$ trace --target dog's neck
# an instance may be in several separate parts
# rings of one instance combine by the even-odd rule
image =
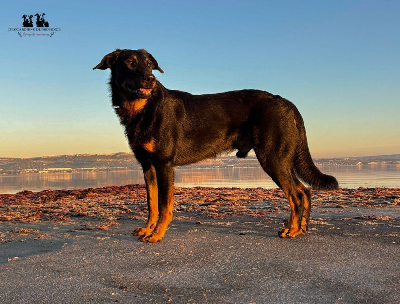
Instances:
[[[148,101],[147,99],[135,99],[137,100],[133,100],[129,101],[129,100],[125,101],[119,106],[114,107],[115,111],[120,118],[121,122],[124,124],[129,120],[134,117],[144,109]]]
[[[138,114],[144,112],[146,105],[150,104],[152,98],[157,95],[162,93],[163,86],[157,81],[157,85],[152,92],[152,96],[148,99],[141,98],[132,100],[126,99],[126,96],[121,95],[117,93],[118,89],[111,83],[112,99],[112,104],[117,114],[120,118],[122,124],[126,125],[127,122],[133,118],[138,116]]]
[[[143,109],[146,105],[148,100],[146,99],[138,99],[131,101],[127,101],[123,102],[122,106],[123,108],[129,116],[133,117],[134,116],[138,113],[143,110]]]

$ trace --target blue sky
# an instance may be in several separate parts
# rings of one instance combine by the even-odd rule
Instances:
[[[107,84],[110,71],[91,70],[105,54],[117,48],[146,49],[152,53],[165,73],[154,73],[167,88],[189,91],[193,93],[208,93],[248,88],[260,89],[283,96],[296,104],[303,116],[313,157],[351,156],[400,153],[400,0],[333,1],[217,1],[136,1],[21,1],[2,1],[0,5],[1,72],[0,79],[0,157],[27,157],[64,154],[128,152],[129,148],[122,129],[112,109]],[[51,27],[62,28],[52,37],[21,37],[7,29],[22,26],[22,14],[44,13]]]

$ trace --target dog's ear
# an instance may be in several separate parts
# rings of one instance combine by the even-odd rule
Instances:
[[[99,69],[104,70],[108,68],[111,68],[112,66],[115,62],[122,51],[121,49],[116,49],[116,50],[104,56],[100,63],[92,69]]]
[[[148,58],[152,61],[154,68],[152,69],[155,69],[162,73],[164,73],[164,71],[158,66],[158,62],[156,60],[150,53],[143,49],[142,49],[138,51],[141,51],[146,54]]]
[[[149,57],[151,61],[152,61],[154,65],[154,69],[158,70],[160,73],[164,73],[164,72],[158,65],[158,63],[153,56],[149,53]]]

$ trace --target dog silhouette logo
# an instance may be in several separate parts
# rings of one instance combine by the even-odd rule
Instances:
[[[15,32],[21,37],[45,37],[43,36],[51,37],[57,32],[61,31],[61,27],[50,27],[49,22],[45,19],[46,13],[37,13],[35,14],[26,14],[22,15],[23,22],[22,23],[22,27],[9,27],[8,30],[10,32]],[[36,17],[36,21],[37,22],[32,18]]]
[[[47,14],[43,13],[41,14],[37,13],[34,15],[36,18],[36,27],[49,27],[49,22],[45,20],[44,16]],[[24,26],[22,27],[33,27],[33,20],[32,22],[33,15],[23,15],[22,17],[24,20],[22,25]]]
[[[33,27],[33,20],[32,22],[33,15],[28,15],[30,16],[24,15],[21,17],[24,19],[23,23],[23,27]]]
[[[36,18],[37,18],[36,22],[36,26],[39,27],[49,27],[49,23],[44,19],[45,13],[42,13],[41,15],[37,13],[36,15],[35,13]]]

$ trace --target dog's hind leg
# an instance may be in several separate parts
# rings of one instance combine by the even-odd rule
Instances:
[[[289,219],[287,225],[279,231],[279,236],[283,238],[293,238],[301,234],[303,234],[307,231],[302,229],[303,217],[305,206],[305,202],[306,200],[303,192],[298,188],[296,183],[291,174],[288,174],[278,171],[273,174],[271,172],[271,178],[273,175],[273,180],[276,180],[277,184],[281,187],[289,201],[290,206],[291,210]]]
[[[298,179],[298,178],[294,176],[298,191],[301,193],[301,197],[303,201],[303,212],[301,220],[301,228],[305,233],[308,229],[311,209],[311,191],[304,186]]]
[[[151,235],[141,238],[141,241],[146,242],[150,242],[152,243],[161,241],[164,236],[169,224],[172,220],[173,209],[174,177],[174,170],[172,166],[168,164],[162,165],[156,167],[157,182],[158,188],[158,205],[159,217],[157,225],[155,229]]]
[[[140,236],[140,240],[149,236],[150,236],[156,226],[158,218],[158,192],[156,171],[153,165],[147,164],[143,166],[144,175],[146,186],[147,198],[148,210],[149,214],[146,226],[143,228],[137,228],[133,233],[134,236]]]
[[[291,210],[289,219],[286,226],[279,231],[279,236],[285,238],[293,238],[298,235],[306,233],[309,219],[311,204],[310,193],[297,177],[295,169],[296,154],[299,146],[302,141],[302,134],[297,124],[296,115],[296,110],[292,104],[284,100],[276,99],[274,104],[266,105],[265,109],[261,109],[255,119],[254,146],[254,150],[261,166],[264,170],[284,192],[289,202]]]
[[[294,175],[292,171],[292,158],[289,154],[284,157],[279,157],[280,153],[276,153],[268,155],[260,155],[260,150],[256,149],[256,154],[261,165],[264,170],[284,192],[289,202],[291,210],[289,219],[286,225],[279,232],[279,236],[283,238],[293,238],[301,234],[306,233],[310,208],[310,201],[305,188]]]

